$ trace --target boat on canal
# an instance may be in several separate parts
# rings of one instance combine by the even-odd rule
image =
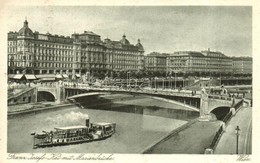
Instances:
[[[89,123],[89,119],[86,119],[86,125],[78,126],[73,126],[59,127],[53,128],[56,130],[48,131],[50,132],[44,131],[40,134],[34,132],[30,134],[33,135],[33,148],[49,147],[53,146],[57,146],[73,144],[89,142],[101,140],[103,140],[107,138],[112,136],[115,132],[116,123]]]

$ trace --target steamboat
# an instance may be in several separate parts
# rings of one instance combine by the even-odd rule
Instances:
[[[89,119],[86,119],[86,125],[78,126],[56,127],[55,130],[47,132],[48,131],[43,131],[43,133],[39,134],[34,132],[30,134],[33,135],[33,149],[38,148],[56,146],[66,145],[73,144],[82,143],[101,140],[105,139],[112,136],[115,132],[116,123],[89,123]]]

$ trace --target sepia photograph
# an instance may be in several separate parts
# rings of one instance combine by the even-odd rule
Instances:
[[[206,156],[211,155],[225,156],[230,155],[239,156],[237,161],[248,161],[252,154],[252,130],[253,89],[252,85],[253,77],[253,10],[251,6],[148,6],[52,6],[23,5],[10,7],[5,15],[9,19],[6,23],[6,57],[5,63],[7,88],[6,111],[7,122],[6,127],[6,144],[7,158],[11,160],[22,159],[21,153],[30,154],[30,160],[36,154],[43,154],[39,160],[47,159],[46,154],[55,154],[58,159],[65,159],[60,154],[64,153],[73,154],[70,159],[83,159],[83,154],[101,154],[95,157],[99,159],[110,160],[113,154],[139,154],[147,156],[162,154],[173,155],[182,154]]]

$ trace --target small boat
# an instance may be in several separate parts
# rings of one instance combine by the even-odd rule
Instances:
[[[32,132],[34,143],[33,144],[33,148],[47,147],[56,146],[66,145],[73,144],[82,143],[101,140],[105,139],[112,136],[115,132],[116,123],[89,123],[89,119],[86,119],[86,125],[78,126],[57,127],[56,127],[54,131],[41,131],[44,133],[38,134],[36,132]]]

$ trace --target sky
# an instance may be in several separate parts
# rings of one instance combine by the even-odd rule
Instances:
[[[9,9],[5,16],[8,18],[7,27],[8,31],[17,31],[21,28],[26,16],[29,23],[29,27],[34,31],[42,33],[48,33],[69,36],[73,33],[82,33],[85,31],[92,31],[100,35],[102,40],[108,38],[119,41],[124,33],[131,44],[136,44],[139,37],[145,49],[145,54],[152,52],[171,53],[184,50],[191,51],[198,51],[205,50],[209,48],[214,51],[219,51],[229,56],[252,56],[252,8],[244,6],[237,7],[211,6],[122,6],[111,7],[107,6],[37,6],[17,6]]]

